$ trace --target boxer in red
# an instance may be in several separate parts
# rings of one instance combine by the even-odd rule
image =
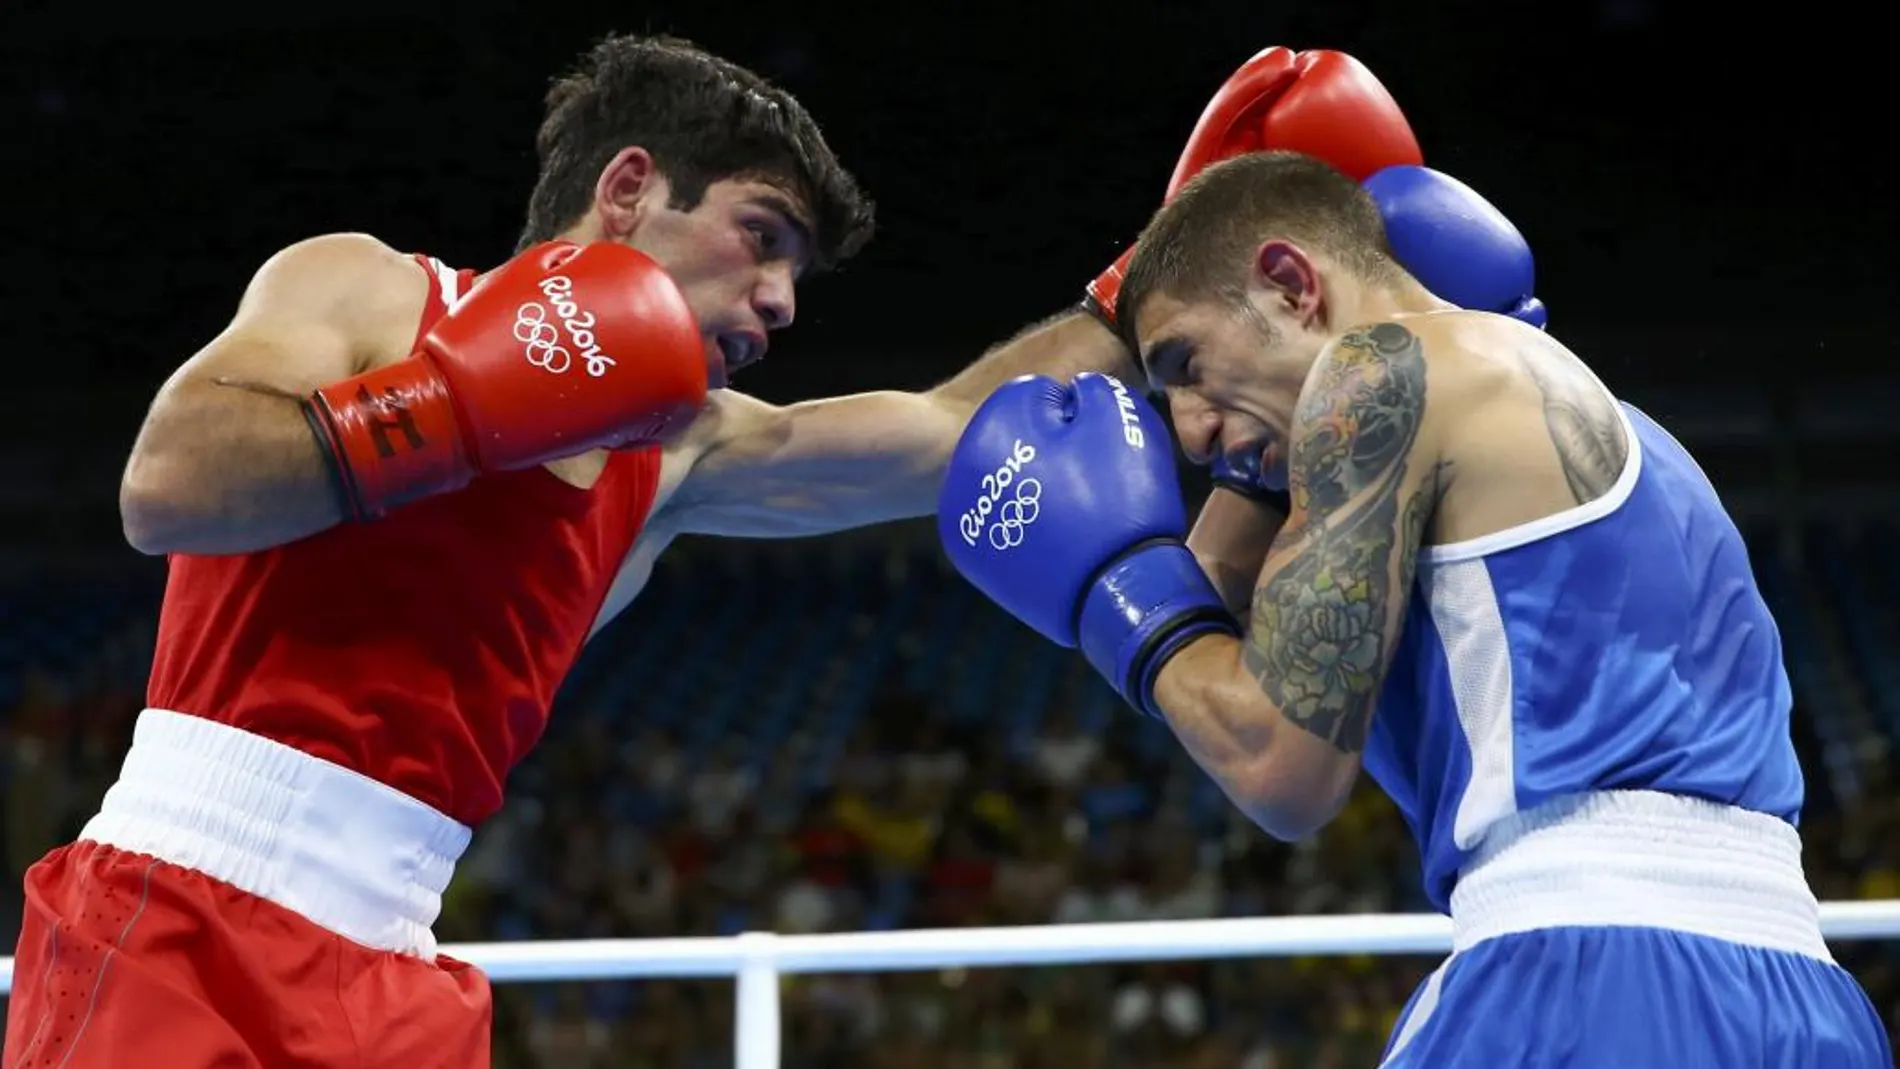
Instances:
[[[1112,329],[1116,269],[1095,281],[1083,308],[1028,330],[928,393],[878,392],[776,408],[725,389],[728,376],[764,355],[769,334],[793,322],[796,282],[851,255],[871,232],[871,208],[797,101],[751,73],[674,39],[610,38],[553,88],[537,143],[542,168],[518,255],[485,275],[394,251],[367,235],[327,235],[289,246],[258,269],[228,328],[179,368],[155,397],[124,474],[121,506],[130,543],[170,561],[152,676],[123,773],[81,835],[29,870],[4,1065],[90,1067],[486,1066],[490,992],[478,971],[438,954],[430,926],[472,828],[499,809],[505,775],[541,736],[556,689],[591,632],[634,598],[669,539],[686,532],[756,536],[810,534],[933,512],[940,473],[971,411],[995,386],[1021,373],[1137,372]],[[1269,49],[1224,85],[1193,134],[1173,185],[1208,162],[1262,146],[1309,151],[1358,174],[1418,159],[1413,137],[1384,89],[1347,56]]]

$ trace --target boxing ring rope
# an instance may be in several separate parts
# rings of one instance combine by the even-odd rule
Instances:
[[[1319,955],[1388,954],[1446,954],[1452,947],[1450,919],[1436,914],[1346,914],[1326,915],[796,935],[750,932],[728,937],[522,941],[443,945],[443,953],[482,968],[493,982],[612,980],[643,978],[735,977],[737,981],[736,1069],[778,1069],[780,1035],[779,978],[784,973],[909,971],[925,969]],[[1900,899],[1820,903],[1823,935],[1834,941],[1900,938]],[[11,990],[13,958],[0,958],[0,994]]]

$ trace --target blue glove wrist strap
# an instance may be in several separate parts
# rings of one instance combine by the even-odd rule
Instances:
[[[1152,718],[1162,716],[1153,701],[1153,684],[1162,667],[1191,638],[1216,632],[1238,636],[1240,630],[1190,551],[1179,541],[1146,542],[1117,559],[1098,576],[1084,600],[1078,623],[1078,643],[1087,659],[1129,703]]]

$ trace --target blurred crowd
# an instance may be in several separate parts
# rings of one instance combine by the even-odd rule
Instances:
[[[1148,758],[1124,739],[1127,723],[1090,733],[1057,709],[1040,734],[1011,749],[938,713],[924,697],[889,695],[871,710],[822,785],[802,775],[811,741],[796,735],[760,770],[735,737],[696,759],[678,737],[655,728],[626,737],[608,718],[576,713],[515,776],[513,803],[477,837],[447,897],[438,931],[444,941],[730,934],[749,929],[808,932],[1426,909],[1418,890],[1416,856],[1395,810],[1369,784],[1325,833],[1302,845],[1277,844],[1230,813],[1213,823],[1191,816],[1179,761]],[[784,977],[785,1066],[953,1069],[1157,1067],[1271,1069],[1371,1066],[1409,995],[1436,959],[1353,956]],[[496,1066],[506,1069],[712,1069],[732,1063],[733,989],[730,980],[497,986]],[[1,723],[7,868],[4,925],[18,925],[18,876],[42,851],[76,833],[116,771],[140,697],[123,686],[72,689],[36,679]],[[1811,812],[1804,823],[1811,878],[1822,899],[1900,898],[1900,793],[1888,778],[1845,812]],[[1836,945],[1900,1032],[1900,943]]]

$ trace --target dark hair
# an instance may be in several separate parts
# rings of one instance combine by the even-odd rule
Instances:
[[[552,238],[578,220],[591,206],[599,175],[613,157],[629,145],[646,148],[669,183],[672,206],[686,211],[698,205],[709,184],[727,178],[755,178],[780,184],[803,200],[814,215],[812,267],[821,271],[851,256],[870,238],[874,207],[826,144],[815,121],[795,98],[751,71],[676,37],[608,36],[584,55],[575,69],[555,82],[546,96],[546,115],[535,140],[541,172],[531,197],[520,248]]]
[[[1205,169],[1155,214],[1141,236],[1117,297],[1118,318],[1125,338],[1133,344],[1135,312],[1146,298],[1161,292],[1186,301],[1220,297],[1243,302],[1248,268],[1261,242],[1274,237],[1288,238],[1330,255],[1349,270],[1375,281],[1398,271],[1376,203],[1360,185],[1322,160],[1285,150],[1244,154]]]

